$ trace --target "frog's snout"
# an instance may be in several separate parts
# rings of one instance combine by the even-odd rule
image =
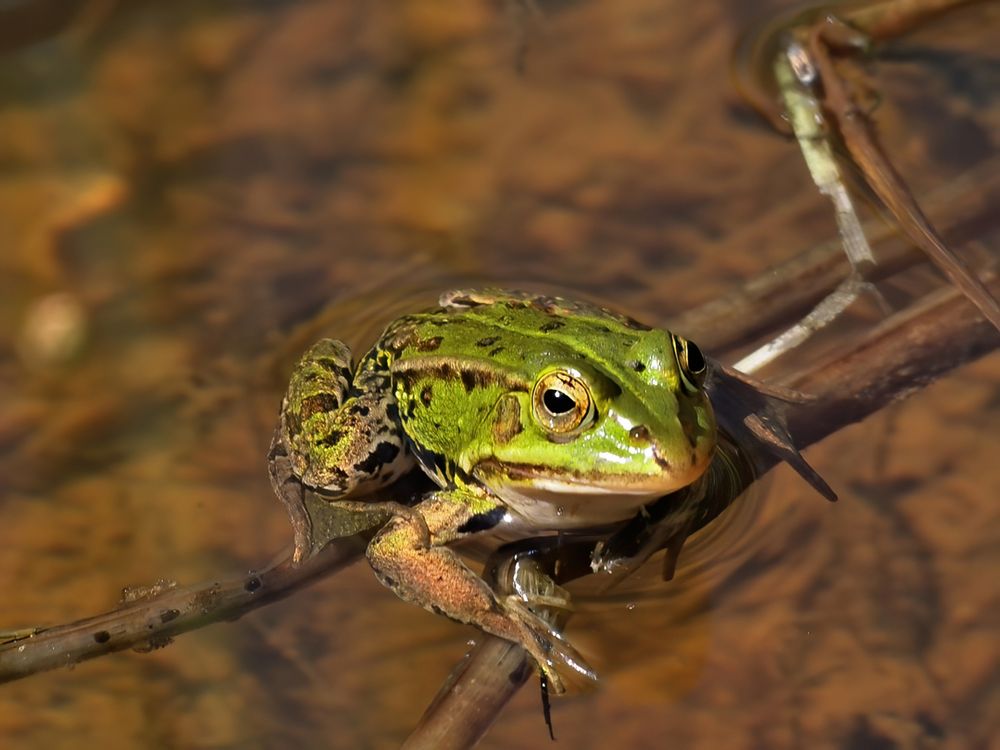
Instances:
[[[629,440],[632,445],[646,451],[663,474],[673,476],[684,474],[697,470],[704,458],[695,441],[691,441],[690,451],[679,452],[673,447],[655,437],[647,426],[640,424],[632,427],[629,432]]]

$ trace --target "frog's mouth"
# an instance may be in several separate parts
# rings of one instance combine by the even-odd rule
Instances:
[[[616,475],[603,473],[591,475],[575,472],[555,473],[549,468],[542,470],[531,467],[513,467],[506,465],[501,473],[486,475],[493,478],[486,480],[488,484],[512,485],[529,494],[533,489],[547,494],[566,495],[601,495],[634,496],[653,498],[664,495],[689,485],[701,475],[702,471],[691,471],[680,476],[668,474],[650,476]]]
[[[649,476],[600,472],[558,471],[548,467],[537,467],[532,465],[503,463],[493,460],[482,462],[472,473],[503,500],[513,514],[525,522],[541,528],[558,529],[587,527],[618,522],[632,517],[639,508],[662,496],[692,484],[703,474],[710,457],[705,462],[680,473],[665,473]]]
[[[502,462],[495,459],[489,459],[478,464],[473,471],[474,475],[489,486],[511,484],[523,489],[536,488],[548,493],[578,495],[590,495],[609,494],[631,496],[657,497],[689,485],[702,475],[710,462],[711,453],[685,466],[677,466],[657,458],[657,463],[664,471],[653,474],[619,473],[607,470],[589,472],[520,463]]]

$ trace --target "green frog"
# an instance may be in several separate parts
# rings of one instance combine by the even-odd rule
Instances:
[[[521,596],[500,596],[447,545],[486,532],[529,536],[607,526],[627,521],[656,499],[700,481],[712,461],[717,443],[717,424],[703,386],[707,363],[694,343],[592,304],[514,291],[462,290],[442,294],[437,308],[396,319],[355,366],[345,344],[325,338],[309,349],[295,369],[283,403],[275,441],[297,480],[343,510],[362,514],[377,506],[388,509],[385,521],[367,546],[367,557],[379,580],[403,599],[523,646],[536,662],[554,693],[565,690],[560,672],[567,669],[591,679],[596,676],[568,641]],[[413,505],[378,502],[378,492],[418,465],[438,486]]]

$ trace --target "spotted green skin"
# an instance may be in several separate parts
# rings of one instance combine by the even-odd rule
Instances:
[[[437,308],[396,319],[355,367],[344,344],[324,339],[307,352],[294,372],[282,408],[278,439],[300,481],[345,507],[356,508],[347,498],[377,503],[381,490],[417,464],[442,488],[402,515],[398,514],[375,536],[367,556],[382,581],[405,599],[521,644],[535,659],[557,693],[562,689],[559,673],[567,668],[590,675],[583,661],[531,605],[498,596],[443,545],[481,531],[503,527],[525,534],[605,526],[631,518],[644,504],[701,480],[716,448],[716,424],[707,396],[682,370],[675,336],[590,304],[511,291],[489,290],[446,292]],[[567,373],[584,385],[593,406],[583,426],[568,433],[555,433],[539,415],[535,384],[552,373]]]
[[[476,482],[501,497],[511,497],[549,478],[595,488],[594,497],[619,493],[649,499],[692,483],[706,470],[717,436],[710,404],[703,391],[689,392],[684,386],[668,331],[647,328],[629,319],[588,304],[507,292],[451,292],[443,296],[441,307],[395,320],[355,370],[362,388],[374,388],[375,393],[346,407],[354,412],[330,426],[326,411],[308,415],[295,441],[300,455],[298,469],[313,484],[343,495],[395,479],[409,465],[404,454],[412,453],[440,486]],[[554,439],[532,415],[531,390],[539,375],[561,368],[579,374],[589,385],[598,416],[594,423],[569,441]],[[326,399],[330,383],[313,381],[301,384],[289,398],[300,410],[303,403],[318,407],[342,401],[351,376],[350,367],[341,361],[328,367],[340,385],[337,398]],[[624,502],[617,519],[604,508],[600,518],[588,519],[585,510],[566,523],[577,526],[629,518],[637,503]],[[365,433],[362,440],[338,442],[327,439],[331,431]],[[307,354],[298,372],[317,367]]]

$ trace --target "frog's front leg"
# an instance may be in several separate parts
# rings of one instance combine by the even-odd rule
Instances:
[[[403,599],[460,622],[473,625],[489,633],[521,645],[532,657],[546,676],[554,693],[563,693],[565,688],[557,669],[564,666],[590,679],[596,679],[596,675],[577,652],[554,627],[529,609],[522,599],[513,595],[499,598],[486,582],[467,567],[455,553],[443,545],[473,533],[502,511],[502,507],[485,493],[473,488],[463,487],[436,492],[414,508],[423,518],[425,525],[420,524],[412,517],[395,517],[373,539],[368,548],[368,558],[380,581]]]

